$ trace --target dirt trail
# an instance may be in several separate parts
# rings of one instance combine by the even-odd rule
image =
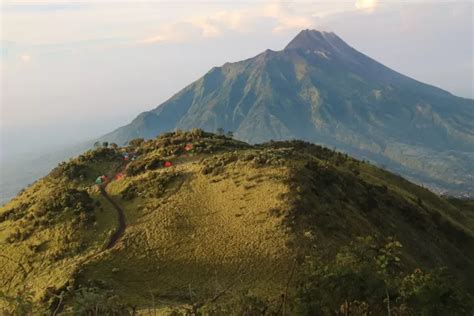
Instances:
[[[74,262],[75,268],[73,274],[74,274],[79,270],[82,265],[91,260],[97,257],[105,251],[114,247],[118,241],[125,231],[126,227],[125,217],[124,210],[110,197],[106,191],[106,188],[110,181],[107,182],[99,186],[100,193],[107,199],[116,210],[118,214],[119,224],[116,230],[109,240],[105,248],[99,249],[93,253],[88,255],[78,262]],[[61,308],[61,301],[60,304],[57,308]]]
[[[109,249],[113,248],[125,231],[126,228],[125,213],[122,207],[109,196],[106,190],[107,185],[114,180],[107,180],[105,183],[99,186],[100,193],[103,195],[116,210],[118,214],[119,225],[113,235],[111,236],[107,245],[101,252]],[[126,163],[125,165],[119,173],[126,169],[127,165]],[[110,179],[115,179],[115,174],[112,178]]]
[[[102,186],[104,187],[100,187],[100,191],[103,196],[107,199],[116,210],[118,214],[119,225],[114,233],[110,238],[108,243],[105,249],[110,249],[114,246],[125,231],[126,227],[125,217],[124,210],[110,197],[106,191],[106,186]]]

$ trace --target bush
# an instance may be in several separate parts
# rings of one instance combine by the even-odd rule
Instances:
[[[248,293],[243,293],[236,296],[227,303],[210,303],[198,308],[197,312],[193,313],[196,315],[234,315],[243,316],[266,315],[277,315],[281,314],[282,303],[281,298],[273,302],[255,295]]]
[[[83,225],[92,223],[95,219],[94,211],[95,207],[94,201],[85,190],[63,188],[59,190],[39,201],[34,209],[24,211],[23,219],[18,224],[16,229],[11,233],[7,239],[9,242],[22,241],[27,239],[42,226],[53,224],[60,213],[71,213],[77,216],[78,222]]]
[[[136,138],[138,139],[134,139],[129,142],[129,145],[134,148],[140,147],[140,145],[142,145],[144,143],[144,139],[142,138]]]
[[[160,168],[163,166],[164,160],[162,159],[158,156],[156,156],[146,159],[138,159],[130,163],[127,167],[126,171],[127,175],[134,176],[144,172],[148,170],[155,170]]]
[[[178,177],[179,177],[180,173],[170,172],[152,172],[144,179],[140,179],[128,184],[125,188],[121,193],[123,200],[130,200],[135,198],[143,194],[147,194],[147,197],[152,198],[160,198],[165,192],[168,186]]]
[[[39,314],[43,314],[44,311],[37,310],[35,311],[35,307],[33,303],[33,293],[25,290],[26,291],[18,291],[15,296],[10,296],[0,291],[0,299],[6,303],[2,309],[0,309],[0,314],[5,315],[33,315],[36,311]]]
[[[297,305],[298,313],[305,315],[333,315],[336,310],[344,314],[357,315],[379,315],[388,313],[388,305],[393,314],[400,315],[466,315],[474,308],[472,298],[454,277],[444,268],[434,270],[426,273],[418,269],[407,275],[404,271],[400,256],[402,245],[396,240],[388,239],[386,243],[381,245],[372,238],[368,237],[359,239],[348,247],[342,248],[335,258],[326,265],[314,264],[318,259],[306,262],[306,268],[302,283],[299,288],[297,298]]]
[[[469,296],[462,288],[457,280],[450,274],[448,270],[444,268],[440,268],[428,273],[424,272],[420,269],[417,269],[412,273],[403,278],[400,288],[401,298],[403,298],[403,304],[410,307],[416,315],[467,315],[474,310],[474,302],[473,297]]]
[[[91,288],[80,288],[75,291],[72,298],[73,302],[71,309],[71,312],[75,315],[134,315],[135,313],[136,307],[121,303],[120,296],[115,295],[113,291],[108,291],[93,287]]]

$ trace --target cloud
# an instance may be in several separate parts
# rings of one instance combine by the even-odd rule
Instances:
[[[378,3],[378,0],[357,0],[355,4],[356,9],[369,10],[371,11],[374,10]]]
[[[243,21],[246,15],[243,11],[239,11],[223,10],[217,12],[214,14],[199,16],[190,16],[185,18],[180,22],[176,23],[172,22],[161,24],[156,33],[156,35],[145,38],[138,41],[140,43],[148,44],[155,43],[161,43],[168,42],[168,43],[188,41],[189,40],[203,38],[212,38],[220,36],[225,31],[243,31],[245,27]]]
[[[23,63],[27,63],[31,61],[31,55],[27,54],[22,54],[21,56],[20,54],[20,59]]]
[[[180,22],[178,23],[172,23],[161,25],[155,35],[141,39],[136,42],[144,44],[161,43],[178,43],[183,42],[189,40],[195,30],[193,28],[189,23]]]
[[[247,27],[250,21],[249,20],[253,18],[248,10],[244,10],[222,10],[218,12],[214,15],[214,19],[218,22],[224,24],[228,29],[236,31],[242,31],[247,30]]]
[[[168,1],[148,0],[138,0],[133,2],[116,2],[114,6],[109,0],[80,0],[64,3],[58,0],[8,0],[9,5],[13,9],[5,13],[6,32],[2,35],[9,39],[36,44],[54,43],[107,38],[118,38],[125,39],[130,43],[152,44],[157,43],[175,43],[220,37],[224,37],[231,32],[250,34],[261,33],[287,33],[309,28],[317,28],[323,19],[344,12],[353,11],[370,12],[377,4],[377,0],[347,0],[339,1],[315,0],[310,2],[306,0],[288,1],[267,0],[252,2],[210,2],[203,0],[190,1],[186,6]],[[68,10],[58,14],[52,9],[74,7],[82,10]],[[30,6],[35,7],[35,12],[31,12]],[[39,29],[39,32],[30,31]]]
[[[220,36],[228,31],[244,33],[254,32],[257,25],[263,20],[270,25],[273,32],[282,32],[314,27],[316,19],[323,13],[319,12],[317,16],[313,11],[296,12],[291,5],[278,2],[274,2],[234,9],[220,10],[215,11],[211,10],[205,15],[193,15],[183,18],[180,23],[174,23],[162,24],[156,32],[156,34],[137,41],[140,43],[153,43],[174,42],[194,39],[199,38],[211,38]],[[182,26],[186,25],[186,30],[177,30],[178,25]]]
[[[138,40],[137,43],[145,44],[164,43],[179,43],[192,40],[192,39],[205,38],[210,38],[218,36],[221,34],[221,30],[209,20],[201,18],[196,19],[191,19],[181,22],[164,24],[159,27],[155,35]]]
[[[169,38],[165,35],[156,35],[158,36],[154,36],[142,39],[137,41],[139,43],[147,44],[156,43],[165,42],[169,41]]]
[[[276,23],[276,26],[272,29],[276,32],[298,29],[310,28],[314,26],[314,22],[315,20],[312,14],[297,14],[292,11],[291,8],[283,6],[281,3],[274,3],[266,6],[263,11],[263,16],[273,19]]]
[[[198,29],[202,37],[209,38],[216,37],[220,35],[222,31],[218,24],[213,20],[208,18],[197,18],[197,19],[190,21],[191,25],[192,25]]]

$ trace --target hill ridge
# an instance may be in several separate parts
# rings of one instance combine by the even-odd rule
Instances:
[[[189,85],[153,110],[140,114],[132,123],[102,137],[101,139],[122,145],[137,137],[152,138],[159,134],[179,129],[187,130],[198,128],[213,132],[220,128],[232,131],[236,138],[251,143],[257,143],[272,140],[300,139],[337,148],[361,159],[368,159],[441,192],[460,195],[474,192],[472,185],[473,165],[469,152],[474,152],[474,100],[458,98],[443,90],[417,81],[394,71],[352,48],[335,34],[306,30],[301,32],[282,51],[267,50],[251,58],[213,68],[202,77]]]
[[[152,140],[135,140],[125,147],[105,144],[60,165],[0,209],[0,244],[6,257],[0,256],[0,282],[4,283],[7,297],[28,290],[34,302],[48,302],[57,309],[57,297],[62,296],[68,309],[89,292],[119,298],[122,303],[147,308],[151,307],[150,294],[164,306],[210,305],[218,293],[219,301],[225,302],[238,293],[248,292],[278,305],[283,294],[294,297],[299,284],[306,277],[299,263],[309,264],[316,252],[323,262],[360,236],[371,236],[377,240],[395,237],[403,246],[404,271],[421,267],[425,271],[443,266],[472,286],[474,277],[474,262],[469,254],[474,245],[474,206],[466,201],[441,197],[398,176],[338,152],[303,141],[278,141],[252,145],[231,138],[195,129],[189,132],[165,133]],[[98,253],[117,231],[117,212],[95,186],[97,175],[114,175],[127,164],[122,176],[107,184],[107,193],[125,212],[128,227],[112,249]],[[21,274],[21,266],[26,267],[27,275]],[[290,286],[287,278],[294,273]]]
[[[251,145],[223,136],[195,130],[189,132],[166,133],[152,140],[136,140],[126,147],[98,147],[60,166],[0,209],[0,240],[5,254],[14,260],[0,260],[5,269],[0,276],[0,280],[9,282],[8,290],[16,291],[26,284],[34,291],[35,301],[45,300],[53,293],[73,293],[80,288],[112,292],[123,301],[144,306],[149,303],[149,291],[171,304],[186,304],[190,286],[197,300],[207,302],[216,295],[215,282],[234,291],[245,291],[250,288],[257,295],[274,299],[284,291],[295,260],[303,260],[316,249],[325,258],[335,254],[336,248],[355,240],[356,236],[370,235],[382,239],[394,235],[404,246],[402,258],[408,263],[406,268],[446,266],[456,274],[470,280],[474,277],[474,263],[468,254],[474,245],[474,209],[461,200],[447,200],[392,174],[338,152],[302,141],[282,141]],[[94,186],[97,175],[116,173],[124,165],[125,157],[129,160],[124,177],[107,184],[107,193],[126,213],[128,228],[113,249],[96,255],[116,229],[116,212]],[[14,262],[20,262],[30,270],[26,281]],[[294,283],[298,284],[303,270],[295,269]],[[223,301],[230,296],[225,291],[219,295]],[[145,282],[151,289],[143,288]]]

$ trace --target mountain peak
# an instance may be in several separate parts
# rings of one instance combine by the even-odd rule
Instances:
[[[329,50],[336,45],[340,44],[342,41],[336,34],[332,32],[328,32],[313,30],[306,29],[301,31],[285,48],[285,50],[294,49],[324,49]]]
[[[470,177],[474,172],[468,153],[474,151],[474,110],[474,100],[461,100],[440,89],[420,83],[390,69],[353,48],[334,33],[311,30],[303,30],[287,45],[286,49],[277,51],[266,50],[252,58],[215,68],[165,102],[130,124],[102,137],[100,140],[122,144],[138,137],[150,139],[160,134],[177,129],[186,130],[197,128],[212,131],[222,128],[232,131],[237,139],[255,143],[297,138],[338,148],[361,159],[370,159],[425,183],[454,192],[474,192]],[[419,158],[428,155],[436,162],[443,162],[440,168],[416,168]],[[405,148],[417,154],[411,156],[394,155],[392,149]],[[456,159],[447,159],[451,151],[457,151]],[[455,173],[446,172],[455,169]]]

